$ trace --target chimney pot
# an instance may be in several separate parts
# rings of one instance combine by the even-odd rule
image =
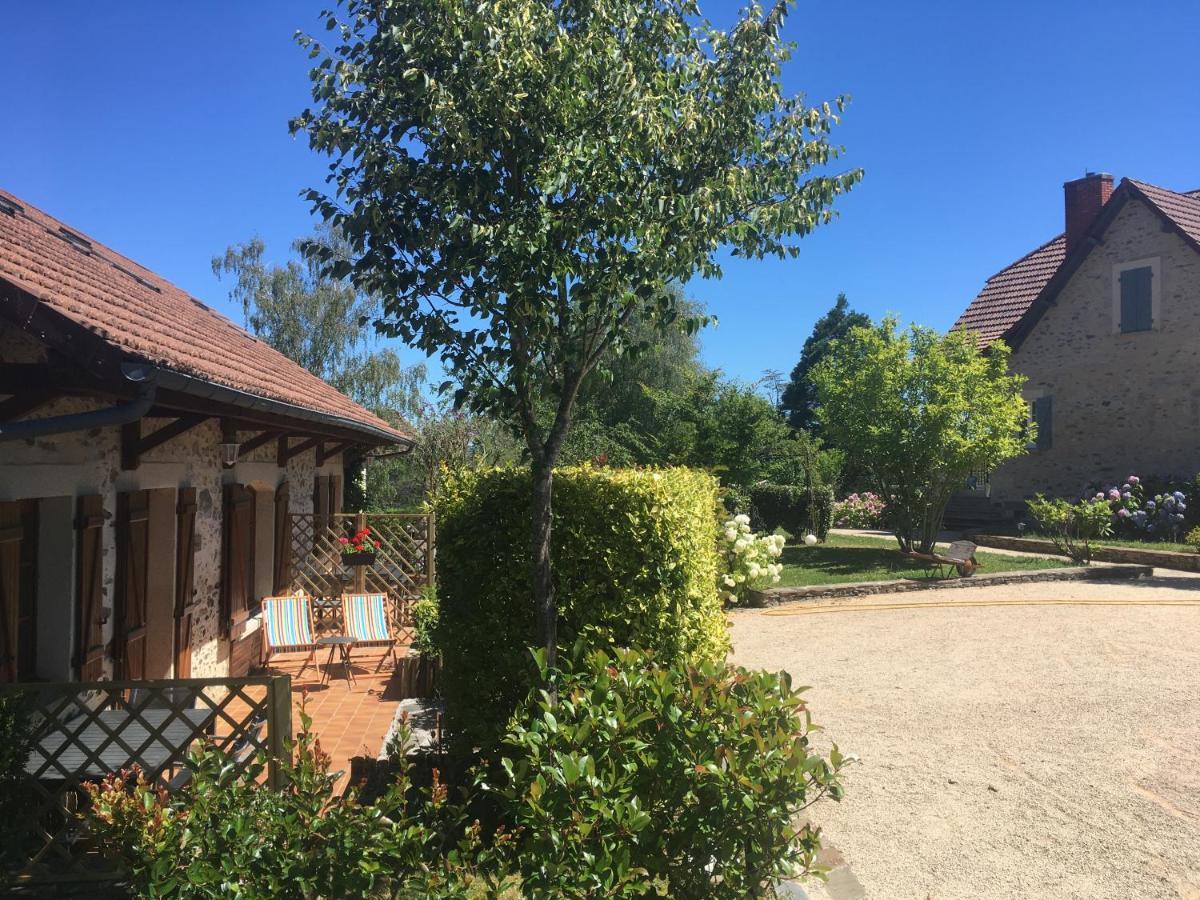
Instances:
[[[1082,178],[1064,183],[1066,251],[1069,255],[1079,246],[1087,232],[1095,221],[1113,191],[1113,175],[1106,173],[1089,173]]]

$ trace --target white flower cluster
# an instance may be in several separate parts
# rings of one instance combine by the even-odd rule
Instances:
[[[749,517],[743,513],[725,521],[723,528],[723,545],[727,574],[723,575],[720,582],[724,599],[730,602],[738,602],[750,590],[779,582],[783,564],[775,561],[783,554],[784,539],[782,535],[755,534],[751,532]]]

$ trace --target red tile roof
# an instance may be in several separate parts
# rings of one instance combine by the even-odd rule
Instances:
[[[1,189],[0,196],[19,207],[14,215],[0,210],[0,280],[9,282],[133,358],[206,381],[332,417],[345,427],[360,426],[376,436],[406,443],[412,439],[279,352],[154,273]],[[91,245],[63,239],[64,230]]]
[[[1055,281],[1061,283],[1091,248],[1086,245],[1075,252],[1065,268],[1065,235],[1059,235],[989,278],[982,290],[955,322],[953,329],[970,329],[977,333],[981,345],[1007,337],[1026,316],[1059,270],[1063,268],[1063,276]],[[1115,202],[1122,203],[1132,196],[1144,200],[1166,221],[1172,224],[1200,251],[1200,191],[1180,193],[1124,178],[1106,205],[1106,210]],[[1026,327],[1036,320],[1034,313]]]
[[[1001,337],[1018,322],[1058,269],[1065,256],[1065,235],[1060,234],[988,279],[983,289],[954,324],[953,329],[967,329],[975,331],[982,345]]]

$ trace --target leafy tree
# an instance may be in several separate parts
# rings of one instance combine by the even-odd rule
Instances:
[[[836,342],[811,374],[819,400],[818,415],[823,431],[867,473],[872,487],[886,501],[888,521],[903,551],[931,551],[948,501],[973,472],[988,471],[1024,451],[1028,437],[1026,404],[1020,392],[1025,377],[1007,373],[1009,350],[1002,342],[991,343],[988,353],[980,352],[973,333],[955,330],[943,335],[919,325],[901,332],[895,319],[888,318],[877,326],[853,328]]]
[[[838,295],[835,305],[823,316],[815,322],[812,332],[804,343],[799,361],[793,369],[789,381],[782,391],[779,405],[786,414],[789,424],[796,429],[812,430],[818,423],[816,413],[817,399],[815,387],[810,378],[810,373],[827,355],[833,342],[845,336],[851,328],[870,325],[871,321],[867,315],[850,310],[846,295],[842,293]]]
[[[426,373],[423,366],[404,367],[396,351],[382,346],[362,324],[379,313],[379,300],[361,292],[345,280],[331,277],[313,262],[292,259],[282,265],[265,263],[265,244],[259,238],[228,247],[223,255],[212,259],[213,274],[234,278],[229,297],[242,306],[247,327],[265,342],[362,405],[397,424],[421,406],[421,387]],[[327,228],[307,241],[296,241],[294,249],[314,242],[337,256],[346,253],[346,242]]]
[[[630,351],[631,321],[662,330],[701,327],[661,285],[722,274],[717,251],[726,246],[745,257],[788,256],[799,252],[794,240],[832,217],[831,202],[861,179],[861,171],[813,175],[840,154],[828,137],[839,116],[828,104],[813,108],[781,92],[780,68],[792,49],[779,38],[788,0],[781,0],[766,14],[753,2],[728,32],[702,21],[692,0],[504,0],[482,4],[460,0],[343,0],[344,23],[334,11],[323,16],[333,42],[298,37],[317,62],[311,72],[314,106],[291,122],[316,151],[331,156],[328,192],[309,190],[315,212],[349,240],[349,259],[316,245],[314,255],[333,277],[348,276],[366,295],[386,297],[380,327],[441,360],[457,385],[456,403],[515,422],[532,460],[531,566],[540,641],[554,664],[557,616],[550,551],[553,467],[559,458],[583,383],[610,354]]]

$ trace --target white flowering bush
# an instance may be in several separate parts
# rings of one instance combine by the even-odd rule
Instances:
[[[731,603],[741,603],[749,592],[779,582],[783,566],[778,560],[783,552],[785,537],[778,534],[756,534],[751,531],[749,515],[741,514],[728,519],[723,525],[721,545],[725,563],[725,574],[721,577],[719,585],[724,599]]]

